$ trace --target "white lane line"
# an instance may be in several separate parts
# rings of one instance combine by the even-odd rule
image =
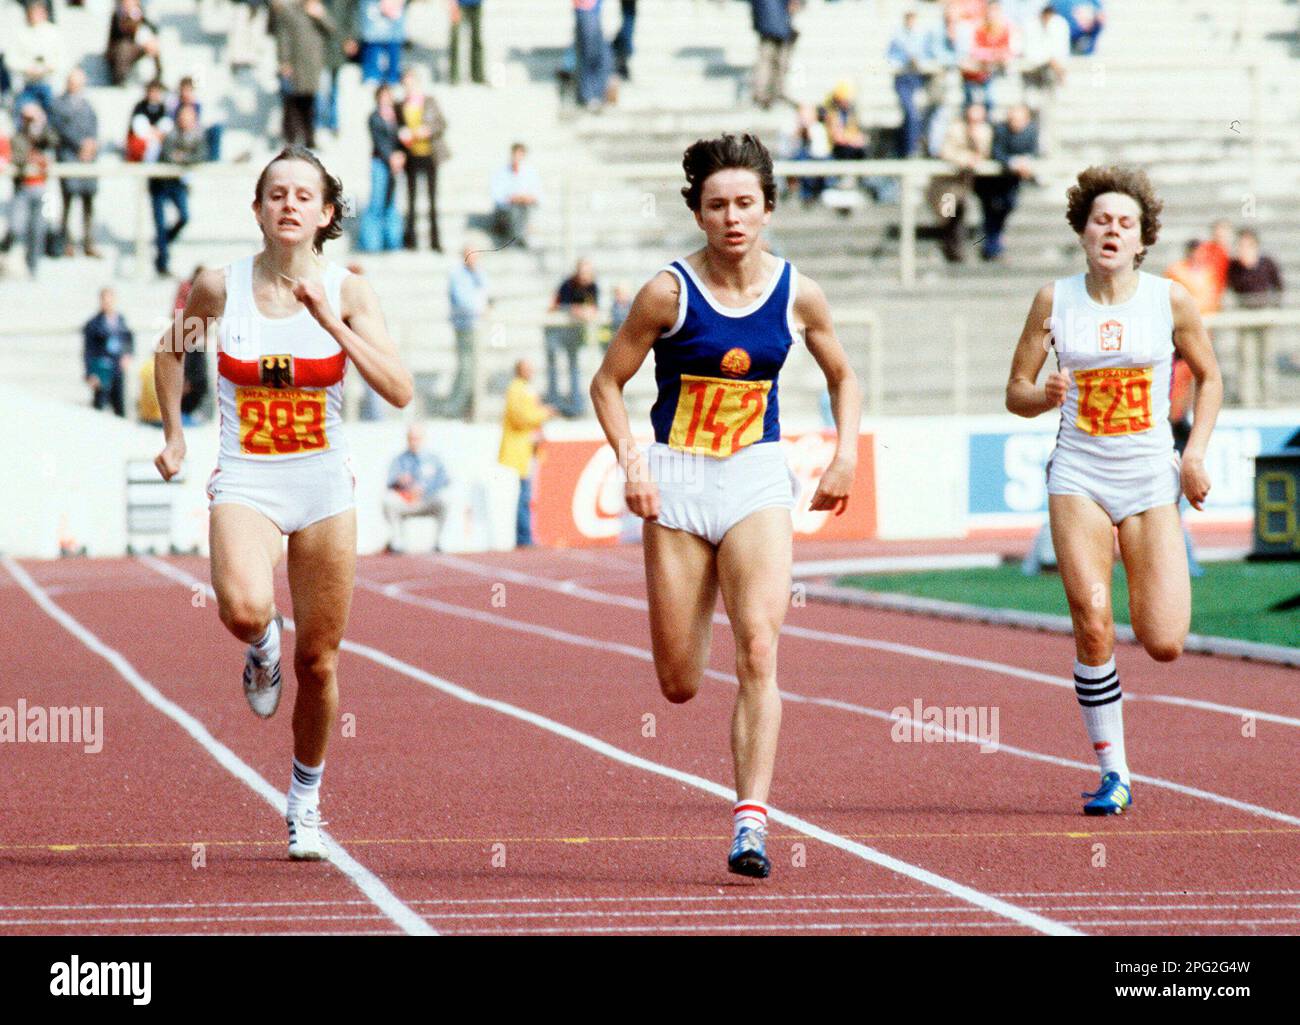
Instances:
[[[143,678],[133,665],[50,599],[22,567],[7,556],[0,556],[0,562],[39,607],[82,642],[87,648],[107,661],[145,701],[177,724],[215,759],[219,765],[250,788],[274,808],[282,818],[286,812],[286,797],[232,751],[213,737],[201,722]],[[331,863],[348,877],[374,905],[406,932],[415,935],[431,935],[435,932],[416,912],[404,904],[372,873],[358,862],[335,840],[327,836],[332,849]]]
[[[680,924],[661,926],[606,926],[496,930],[457,930],[457,935],[550,935],[624,933],[633,934],[664,933],[753,931],[753,923],[737,922],[693,926]],[[840,922],[830,923],[771,923],[772,932],[925,929],[945,934],[957,929],[1016,929],[1014,923],[992,922],[950,922],[899,922],[877,923]],[[1112,927],[1225,926],[1299,925],[1300,918],[1270,918],[1266,919],[1223,919],[1115,920],[1079,922],[1080,925]]]
[[[359,578],[356,585],[394,600],[430,610],[543,637],[576,646],[623,654],[647,662],[653,662],[653,654],[649,650],[539,625],[408,593],[393,585],[380,585]],[[834,699],[803,695],[783,689],[779,692],[784,701],[824,706],[888,722],[914,725],[928,731],[936,732],[956,742],[983,744],[988,742],[973,734],[886,711]],[[1162,778],[1134,773],[1131,780],[1300,827],[1300,817]],[[1016,747],[999,741],[994,751],[1062,767],[1097,773],[1095,764]],[[705,676],[737,685],[736,676],[707,668]]]
[[[538,727],[620,763],[677,781],[730,802],[736,799],[734,791],[713,781],[640,757],[559,722],[505,702],[485,697],[369,646],[345,640],[343,648],[427,685],[468,704],[489,709]],[[1077,931],[920,867],[833,833],[797,816],[773,808],[768,811],[770,820],[793,828],[813,839],[963,900],[975,906],[1049,935],[1077,935]],[[207,585],[181,570],[148,557],[144,564],[191,587]]]
[[[1074,679],[1055,676],[995,661],[975,658],[899,643],[785,624],[781,633],[806,639],[882,651],[925,660],[971,668],[1066,689],[1074,691]],[[484,567],[470,560],[451,555],[441,555],[431,561],[477,576],[548,590],[591,602],[648,612],[648,602],[644,599],[601,591],[567,581],[558,581],[517,571]],[[1151,701],[1231,715],[1235,717],[1250,716],[1260,721],[1300,728],[1300,718],[1253,709],[1175,696],[1137,693],[1126,690],[1125,700]],[[715,613],[712,621],[730,628],[730,622],[723,613]]]

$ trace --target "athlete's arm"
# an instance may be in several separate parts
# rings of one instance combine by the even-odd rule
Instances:
[[[800,275],[794,307],[796,319],[803,324],[805,344],[825,375],[838,435],[835,457],[822,476],[810,505],[810,510],[834,510],[838,516],[846,509],[856,467],[858,437],[861,412],[859,391],[855,375],[834,329],[829,306],[823,291],[813,280]]]
[[[405,407],[413,398],[413,381],[388,333],[378,297],[369,282],[362,275],[352,274],[344,279],[341,289],[341,317],[335,314],[326,299],[323,287],[315,282],[297,281],[294,290],[295,297],[308,308],[316,319],[344,350],[363,378],[385,401],[398,408]]]
[[[630,511],[644,518],[655,519],[659,512],[658,488],[648,478],[643,455],[636,448],[623,395],[623,388],[638,370],[662,333],[672,327],[677,318],[680,285],[675,275],[662,271],[641,288],[634,300],[627,318],[612,340],[601,365],[592,380],[590,394],[596,415],[626,475],[625,498]]]
[[[209,323],[222,314],[225,303],[225,277],[221,269],[206,270],[198,275],[187,299],[177,333],[178,322],[174,317],[155,346],[154,376],[156,395],[163,422],[165,445],[154,464],[165,481],[179,473],[186,453],[181,417],[181,402],[184,385],[183,364],[187,339],[193,349],[196,334],[200,343],[205,342]]]
[[[1036,380],[1046,360],[1050,342],[1050,321],[1053,299],[1053,285],[1049,284],[1042,287],[1034,298],[1013,357],[1009,380],[1006,389],[1005,407],[1016,415],[1032,418],[1063,404],[1068,388],[1069,376],[1059,371],[1049,374],[1043,387],[1037,386]]]
[[[1182,485],[1184,493],[1194,508],[1201,510],[1210,488],[1210,481],[1204,465],[1205,452],[1222,403],[1223,393],[1222,379],[1212,345],[1190,292],[1180,282],[1170,284],[1170,296],[1174,322],[1173,342],[1178,353],[1186,361],[1196,383],[1192,430],[1182,456]]]

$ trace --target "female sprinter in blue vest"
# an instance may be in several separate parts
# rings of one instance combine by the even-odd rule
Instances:
[[[1116,534],[1127,577],[1132,630],[1149,655],[1162,663],[1178,658],[1190,625],[1190,581],[1178,505],[1182,494],[1199,510],[1211,487],[1203,459],[1222,400],[1222,384],[1216,358],[1191,295],[1182,284],[1137,269],[1159,233],[1161,204],[1143,171],[1113,167],[1089,167],[1068,191],[1066,216],[1083,249],[1087,270],[1042,286],[1033,301],[1013,360],[1006,393],[1007,409],[1028,418],[1061,408],[1056,447],[1046,467],[1051,534],[1074,628],[1076,697],[1103,776],[1098,791],[1084,794],[1086,815],[1121,814],[1133,801],[1124,737],[1121,689],[1116,664],[1111,582]],[[1172,360],[1176,353],[1185,360],[1197,384],[1193,425],[1180,461],[1169,421]],[[1059,364],[1040,387],[1036,382],[1052,347]]]
[[[329,856],[319,832],[318,800],[327,742],[338,708],[337,657],[350,607],[356,556],[354,483],[341,422],[343,378],[349,362],[386,401],[404,407],[412,397],[412,381],[387,333],[377,297],[365,279],[318,257],[325,241],[341,235],[341,184],[309,149],[290,146],[270,162],[259,177],[252,206],[265,243],[260,252],[199,275],[184,310],[183,333],[203,335],[206,323],[219,319],[218,392],[221,431],[218,464],[209,482],[211,574],[222,623],[247,647],[243,677],[244,694],[257,716],[273,715],[281,694],[281,615],[275,610],[273,577],[288,537],[288,580],[297,624],[293,657],[297,687],[293,718],[293,764],[287,803],[290,859],[319,861]],[[183,346],[173,324],[159,342],[155,374],[166,444],[155,463],[165,480],[177,474],[186,453],[180,415]]]
[[[838,430],[837,451],[811,502],[811,509],[844,512],[853,481],[860,410],[856,380],[832,327],[827,301],[818,286],[764,248],[761,235],[774,210],[776,191],[770,154],[755,137],[729,135],[693,144],[684,154],[684,197],[706,239],[702,249],[662,270],[641,289],[590,387],[595,411],[626,475],[625,498],[630,510],[645,520],[643,538],[654,662],[662,693],[675,704],[695,696],[708,661],[713,613],[719,588],[734,632],[739,685],[731,736],[737,798],[728,868],[738,874],[765,878],[771,870],[765,847],[767,808],[781,713],[776,674],[777,641],[790,596],[795,483],[779,445],[778,376],[788,352],[801,336],[826,376]],[[646,452],[636,447],[621,390],[653,349],[658,395],[651,413],[655,441]]]

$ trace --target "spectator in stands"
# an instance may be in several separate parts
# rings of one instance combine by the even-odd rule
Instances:
[[[1027,105],[1020,103],[1012,107],[1005,122],[994,127],[991,157],[1003,167],[1002,174],[976,177],[975,189],[982,206],[984,237],[980,256],[987,261],[997,259],[1003,251],[1002,237],[1006,221],[1017,205],[1021,183],[1034,177],[1038,148],[1037,128]]]
[[[167,104],[168,115],[174,120],[178,109],[187,105],[193,107],[199,125],[204,132],[208,145],[208,160],[218,162],[221,158],[221,147],[224,125],[218,121],[205,121],[203,105],[198,97],[194,79],[190,76],[186,76],[181,79],[176,94],[168,99]]]
[[[1200,245],[1196,258],[1199,264],[1207,269],[1214,291],[1215,309],[1221,307],[1223,294],[1227,286],[1228,271],[1232,256],[1233,242],[1233,227],[1228,219],[1218,219],[1211,225],[1211,238]]]
[[[151,352],[143,361],[138,371],[137,419],[143,425],[161,428],[163,425],[160,405],[157,396],[156,383],[154,378],[155,356]]]
[[[499,462],[519,475],[520,482],[516,526],[516,543],[518,547],[532,546],[531,519],[531,500],[533,461],[542,424],[556,415],[556,410],[540,402],[530,383],[535,371],[529,359],[520,359],[515,364],[515,376],[507,389],[499,458]]]
[[[926,104],[932,110],[924,141],[926,153],[931,156],[937,156],[952,120],[959,110],[949,102],[950,84],[960,81],[962,64],[967,60],[973,30],[968,31],[952,9],[945,9],[941,22],[930,29],[929,47],[936,69],[928,84]]]
[[[819,111],[819,117],[825,127],[831,146],[832,159],[865,159],[867,149],[866,135],[860,123],[855,102],[855,88],[849,80],[841,80],[836,85]]]
[[[810,104],[804,103],[798,106],[794,126],[782,135],[778,153],[785,159],[800,161],[829,159],[831,155],[831,143],[824,123],[819,119],[817,109]],[[802,202],[806,206],[817,200],[826,188],[826,179],[822,177],[801,176],[788,178],[786,182],[787,191],[792,192],[797,188]]]
[[[966,205],[975,177],[975,168],[983,161],[991,158],[993,135],[984,106],[977,103],[966,106],[962,120],[954,122],[949,128],[938,157],[957,166],[956,174],[939,176],[932,179],[928,191],[929,200],[940,221],[943,255],[948,262],[961,262],[964,258],[965,222]]]
[[[43,212],[43,204],[47,187],[49,166],[53,161],[58,139],[48,124],[44,109],[34,100],[28,100],[20,109],[20,120],[11,144],[14,184],[14,194],[11,206],[11,231],[15,236],[24,240],[26,264],[29,275],[34,278],[46,244],[47,227]]]
[[[125,84],[137,62],[146,55],[154,61],[154,78],[161,79],[163,75],[159,42],[157,36],[157,27],[146,18],[140,0],[118,0],[111,18],[106,53],[106,59],[111,85],[118,86]]]
[[[336,30],[328,36],[326,46],[325,73],[316,96],[315,109],[315,119],[317,126],[329,129],[337,137],[339,129],[338,90],[338,74],[341,67],[359,51],[359,44],[352,37],[356,16],[357,0],[323,0],[324,6]]]
[[[972,30],[983,21],[986,13],[987,0],[944,0],[945,16],[950,16],[958,22]]]
[[[133,351],[133,334],[117,308],[117,297],[114,289],[102,288],[99,295],[100,310],[83,326],[83,361],[86,384],[92,389],[92,405],[97,411],[110,404],[116,416],[125,417],[124,390],[124,379]]]
[[[168,115],[165,100],[165,89],[161,81],[155,80],[148,83],[144,98],[138,102],[132,110],[125,150],[125,160],[133,162],[156,162],[159,158],[163,140],[173,125],[173,119]]]
[[[52,83],[58,80],[67,65],[64,43],[59,29],[50,22],[48,0],[33,0],[25,9],[25,23],[19,27],[7,49],[8,60],[14,72],[22,76],[23,84],[15,100],[15,109],[20,110],[29,99],[36,101],[47,115],[54,96]]]
[[[234,7],[234,16],[228,43],[227,54],[232,70],[247,69],[255,66],[260,52],[262,39],[269,27],[264,24],[264,14],[269,8],[268,0],[232,0]]]
[[[1219,298],[1215,283],[1213,270],[1203,258],[1204,250],[1200,241],[1192,239],[1186,243],[1183,258],[1166,268],[1164,275],[1184,285],[1192,296],[1199,312],[1203,316],[1216,312],[1219,308]]]
[[[568,324],[548,325],[545,329],[545,352],[547,368],[547,383],[546,402],[559,408],[567,417],[580,416],[585,407],[585,400],[580,389],[579,354],[599,316],[599,292],[591,259],[583,258],[578,261],[574,274],[562,282],[551,302],[550,311],[565,313],[568,319]],[[567,397],[560,397],[558,386],[558,363],[561,350],[567,355],[569,374]]]
[[[470,80],[477,84],[486,84],[483,67],[482,24],[482,10],[483,0],[449,0],[450,39],[449,44],[449,75],[451,84],[458,84],[460,77],[460,39],[462,25],[469,28],[470,69]]]
[[[396,179],[404,169],[406,157],[399,144],[399,123],[391,88],[385,83],[376,89],[376,109],[371,113],[368,124],[372,145],[370,194],[367,208],[361,220],[358,236],[358,249],[364,252],[390,251],[401,247],[403,230],[401,213],[397,201]]]
[[[491,182],[491,197],[494,207],[492,230],[500,241],[518,241],[522,248],[528,249],[529,221],[533,211],[542,200],[541,180],[535,169],[526,160],[527,150],[524,143],[512,144],[509,163],[495,172]]]
[[[51,125],[58,138],[57,157],[60,162],[76,162],[93,163],[98,155],[98,123],[95,110],[85,95],[85,72],[75,67],[68,77],[65,93],[53,102],[51,113]],[[74,249],[68,226],[69,216],[74,200],[80,199],[82,207],[84,252],[89,257],[100,256],[93,243],[93,207],[98,185],[98,178],[65,178],[59,179],[63,202],[60,234],[64,242],[64,256],[73,256]]]
[[[1026,23],[1022,31],[1022,81],[1024,98],[1036,115],[1039,131],[1040,154],[1046,155],[1052,151],[1054,144],[1052,132],[1058,86],[1064,84],[1070,52],[1069,24],[1055,11],[1050,3],[1043,3],[1037,16]]]
[[[592,111],[601,109],[608,98],[612,65],[612,56],[601,26],[601,14],[602,0],[573,0],[575,19],[574,48],[576,63],[578,104]]]
[[[785,80],[797,35],[792,18],[801,5],[800,0],[751,0],[753,27],[759,38],[758,54],[753,75],[753,100],[761,109],[768,109],[775,101],[786,99]]]
[[[185,176],[149,178],[149,188],[155,228],[157,251],[155,269],[160,276],[170,276],[169,261],[169,249],[189,221],[188,208],[189,186]],[[184,106],[177,111],[176,124],[163,140],[160,158],[161,163],[189,167],[208,160],[207,139],[199,127],[194,107]],[[166,206],[170,203],[176,208],[177,220],[168,226],[166,217]]]
[[[891,39],[886,55],[894,72],[894,86],[904,118],[898,136],[897,153],[898,157],[910,157],[918,153],[934,108],[930,102],[929,80],[939,70],[932,51],[933,34],[919,27],[916,10],[909,9],[905,11],[902,24]]]
[[[407,448],[395,458],[390,466],[383,505],[390,536],[385,552],[400,554],[404,551],[404,521],[411,516],[431,516],[437,525],[434,550],[441,550],[443,528],[447,512],[443,493],[451,480],[442,461],[435,453],[424,449],[424,427],[418,423],[412,423],[407,429]]]
[[[183,426],[193,426],[207,397],[209,389],[208,367],[205,349],[206,335],[200,340],[202,344],[195,346],[188,340],[192,337],[183,325],[181,340],[185,347],[181,404]],[[190,278],[179,283],[173,303],[173,315],[183,313],[190,294],[198,277],[204,270],[203,265],[197,265]]]
[[[620,27],[610,45],[615,63],[615,71],[623,81],[630,81],[630,60],[634,51],[634,35],[637,10],[637,0],[620,0]]]
[[[1273,259],[1261,254],[1258,235],[1251,228],[1241,229],[1237,237],[1236,251],[1228,269],[1228,285],[1240,306],[1248,308],[1279,307],[1284,286],[1279,268]]]
[[[396,84],[400,81],[402,48],[406,40],[405,0],[360,0],[358,10],[360,47],[363,81]]]
[[[12,152],[12,134],[8,111],[0,104],[0,213],[5,219],[5,228],[0,237],[0,277],[5,273],[8,253],[12,247],[13,233],[10,221],[11,204],[9,195],[15,186],[11,174]]]
[[[1105,25],[1105,17],[1102,0],[1052,0],[1052,5],[1056,12],[1065,18],[1069,26],[1072,53],[1078,55],[1092,55],[1095,51],[1098,39]]]
[[[612,296],[609,325],[602,340],[603,349],[607,349],[610,342],[620,329],[629,316],[633,299],[633,295],[630,285],[625,281],[620,280],[614,286]]]
[[[478,323],[490,304],[486,279],[479,266],[478,251],[470,244],[466,244],[462,251],[462,262],[449,275],[448,291],[451,323],[455,337],[456,357],[455,376],[448,396],[431,404],[437,415],[454,419],[472,419],[474,412],[474,389]]]
[[[1013,42],[1012,25],[1006,17],[999,0],[989,0],[984,19],[974,30],[970,52],[970,64],[963,71],[964,100],[967,105],[978,101],[990,110],[994,105],[994,83],[1004,76],[1013,55]]]
[[[450,157],[450,152],[444,138],[447,126],[443,113],[435,97],[425,92],[418,69],[412,65],[402,75],[403,96],[399,111],[399,142],[406,157],[405,163],[408,203],[404,243],[407,249],[417,249],[416,213],[419,178],[425,178],[430,216],[430,246],[433,251],[441,252],[437,210],[437,177],[439,165]]]
[[[283,107],[282,133],[286,145],[301,144],[315,148],[315,110],[316,98],[326,66],[329,41],[337,30],[321,0],[275,0],[275,30]]]

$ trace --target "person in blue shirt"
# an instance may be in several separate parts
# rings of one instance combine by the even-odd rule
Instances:
[[[527,148],[523,143],[517,142],[511,146],[509,163],[496,171],[491,180],[490,191],[493,205],[492,232],[503,242],[515,241],[524,249],[528,248],[528,224],[533,210],[542,200],[541,181],[534,167],[526,161]]]
[[[1105,16],[1102,0],[1052,0],[1052,5],[1056,12],[1066,19],[1070,30],[1071,52],[1076,55],[1090,55],[1095,52],[1098,40],[1105,24]]]
[[[111,288],[103,288],[100,293],[100,311],[83,326],[83,361],[86,384],[92,389],[92,404],[97,411],[111,404],[114,413],[120,417],[125,417],[124,390],[124,376],[133,351],[133,334],[117,307],[116,292]]]
[[[477,331],[478,321],[491,303],[486,278],[479,266],[478,251],[468,243],[462,250],[462,262],[449,274],[449,288],[450,321],[454,332],[457,363],[455,377],[448,396],[434,403],[435,415],[457,419],[472,419],[474,412],[474,389]]]
[[[917,12],[909,10],[904,13],[902,25],[891,39],[886,55],[894,71],[894,85],[903,113],[903,120],[898,137],[897,156],[910,157],[918,152],[927,125],[934,111],[934,106],[928,103],[924,112],[920,109],[917,96],[928,97],[927,84],[937,67],[932,47],[932,34],[928,31],[917,27]]]
[[[404,520],[412,516],[432,516],[436,523],[435,550],[440,550],[447,507],[442,494],[450,482],[444,465],[437,455],[423,449],[424,429],[419,423],[412,423],[407,431],[407,449],[395,458],[390,467],[384,501],[384,514],[389,526],[390,539],[386,552],[400,553],[404,550],[403,537]]]

